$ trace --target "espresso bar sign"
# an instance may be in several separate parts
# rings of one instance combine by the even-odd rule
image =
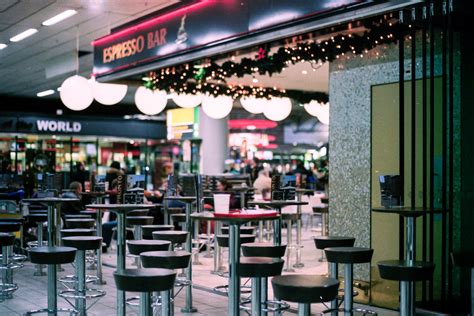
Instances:
[[[61,121],[51,120],[37,120],[36,123],[37,130],[40,132],[53,132],[53,133],[57,132],[68,133],[77,133],[81,132],[82,126],[80,122]]]

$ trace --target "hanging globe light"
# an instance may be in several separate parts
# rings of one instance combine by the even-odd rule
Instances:
[[[290,115],[292,108],[292,104],[290,99],[286,97],[282,98],[271,98],[265,107],[263,112],[264,116],[270,120],[275,121],[280,121],[286,118]]]
[[[265,107],[269,102],[269,100],[265,98],[245,97],[240,99],[240,104],[241,102],[242,107],[250,113],[255,114],[259,114],[263,112]]]
[[[190,94],[178,94],[174,93],[172,98],[175,103],[179,106],[183,108],[193,108],[201,104],[203,97],[201,94],[194,94],[196,95]]]
[[[318,102],[314,100],[313,99],[310,103],[304,104],[304,109],[311,115],[318,118],[319,121],[324,124],[327,125],[329,124],[329,103],[323,104]]]
[[[147,88],[141,86],[137,90],[135,94],[135,103],[137,107],[143,114],[150,115],[155,115],[163,111],[166,106],[167,102],[167,92],[160,90],[156,90],[154,91]]]
[[[205,114],[211,118],[216,119],[221,119],[227,116],[231,112],[233,104],[233,100],[231,97],[225,96],[211,97],[213,96],[204,96],[202,102],[202,108]]]
[[[93,77],[90,82],[94,99],[98,102],[105,105],[113,105],[118,103],[125,97],[128,88],[127,85],[118,84],[102,83],[96,81]]]
[[[88,80],[81,76],[75,75],[68,78],[62,83],[60,91],[60,98],[64,105],[68,108],[75,111],[80,111],[85,109],[89,107],[93,101],[93,96],[91,87]]]

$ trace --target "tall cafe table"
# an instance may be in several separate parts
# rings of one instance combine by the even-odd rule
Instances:
[[[211,221],[221,221],[229,223],[229,295],[228,316],[235,316],[240,315],[240,276],[239,272],[240,256],[240,227],[241,225],[250,221],[269,220],[276,220],[280,217],[279,212],[270,210],[244,210],[228,213],[222,213],[204,212],[191,214],[191,218],[195,219]]]
[[[296,205],[297,206],[306,205],[309,203],[307,202],[298,201],[294,200],[273,200],[269,201],[249,201],[248,204],[250,206],[256,206],[263,207],[276,210],[281,216],[281,211],[283,207],[288,206]],[[281,227],[282,225],[281,218],[280,216],[274,219],[274,235],[273,237],[274,245],[281,245]]]
[[[117,214],[117,271],[124,270],[126,267],[125,255],[126,247],[126,214],[132,210],[139,209],[149,209],[155,206],[152,204],[90,204],[85,207],[98,210],[108,210]],[[124,291],[117,290],[117,316],[125,316],[126,312],[125,304],[126,305],[125,295]]]
[[[406,243],[405,246],[405,261],[412,265],[416,259],[415,247],[415,218],[422,216],[445,213],[447,211],[443,209],[434,209],[417,207],[401,206],[394,206],[392,207],[377,207],[372,209],[373,212],[389,214],[395,214],[405,218]],[[415,307],[415,295],[413,283],[411,283],[411,286],[406,286],[406,282],[402,282],[401,290],[400,294],[406,297],[407,306],[400,306],[400,311],[405,310],[405,314],[410,311],[410,315],[414,315]]]
[[[97,279],[96,284],[104,285],[107,281],[103,280],[102,267],[102,246],[97,251],[97,256],[96,273]],[[88,196],[96,198],[97,204],[104,204],[104,198],[109,195],[115,193],[111,191],[112,192],[81,192],[81,195]],[[96,212],[94,214],[90,214],[95,216],[96,224],[96,235],[102,238],[102,222],[103,210],[99,209],[90,212]],[[87,210],[80,213],[88,214],[89,212]]]
[[[59,231],[55,228],[60,226],[60,207],[61,203],[66,202],[77,202],[80,200],[76,198],[47,197],[45,198],[30,198],[21,200],[24,202],[35,202],[47,204],[47,230],[48,246],[52,247],[58,244],[60,239],[58,235]]]
[[[192,221],[190,216],[192,212],[192,205],[198,198],[194,196],[164,196],[165,201],[180,201],[186,204],[185,213],[186,214],[185,229],[188,233],[188,237],[185,246],[185,250],[192,253],[192,246],[193,232]],[[186,270],[186,277],[191,283],[191,285],[186,287],[186,294],[185,307],[180,310],[184,313],[192,313],[197,312],[197,308],[192,306],[192,264],[191,260],[188,267]]]
[[[301,209],[302,205],[297,205],[297,214],[299,215],[299,219],[297,221],[297,230],[296,251],[296,262],[293,266],[296,268],[300,268],[304,267],[304,265],[301,261],[301,249],[302,247],[301,242],[302,224],[302,220],[300,216],[302,214]],[[296,200],[300,202],[302,201],[302,196],[305,194],[314,194],[314,190],[310,189],[297,188],[296,191]]]

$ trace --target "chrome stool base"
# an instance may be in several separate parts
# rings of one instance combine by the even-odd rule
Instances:
[[[24,314],[25,316],[30,315],[41,313],[55,314],[56,315],[58,313],[68,313],[71,315],[79,315],[79,312],[75,310],[72,309],[60,308],[53,310],[47,309],[49,308],[43,308],[45,309],[34,310],[27,312]]]

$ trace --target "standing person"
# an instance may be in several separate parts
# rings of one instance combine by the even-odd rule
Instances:
[[[119,175],[123,175],[124,174],[122,170],[121,171],[120,163],[117,161],[113,161],[107,171],[105,179],[109,184],[109,187],[113,187],[113,181],[117,179]]]
[[[259,171],[257,179],[254,182],[253,187],[254,187],[257,194],[262,194],[262,196],[264,192],[268,192],[268,190],[271,190],[271,179],[267,170],[263,169]]]
[[[82,186],[82,188],[84,188],[84,184],[88,179],[88,175],[84,165],[82,162],[76,162],[75,169],[74,167],[74,171],[72,174],[71,181],[75,181],[80,183]]]

